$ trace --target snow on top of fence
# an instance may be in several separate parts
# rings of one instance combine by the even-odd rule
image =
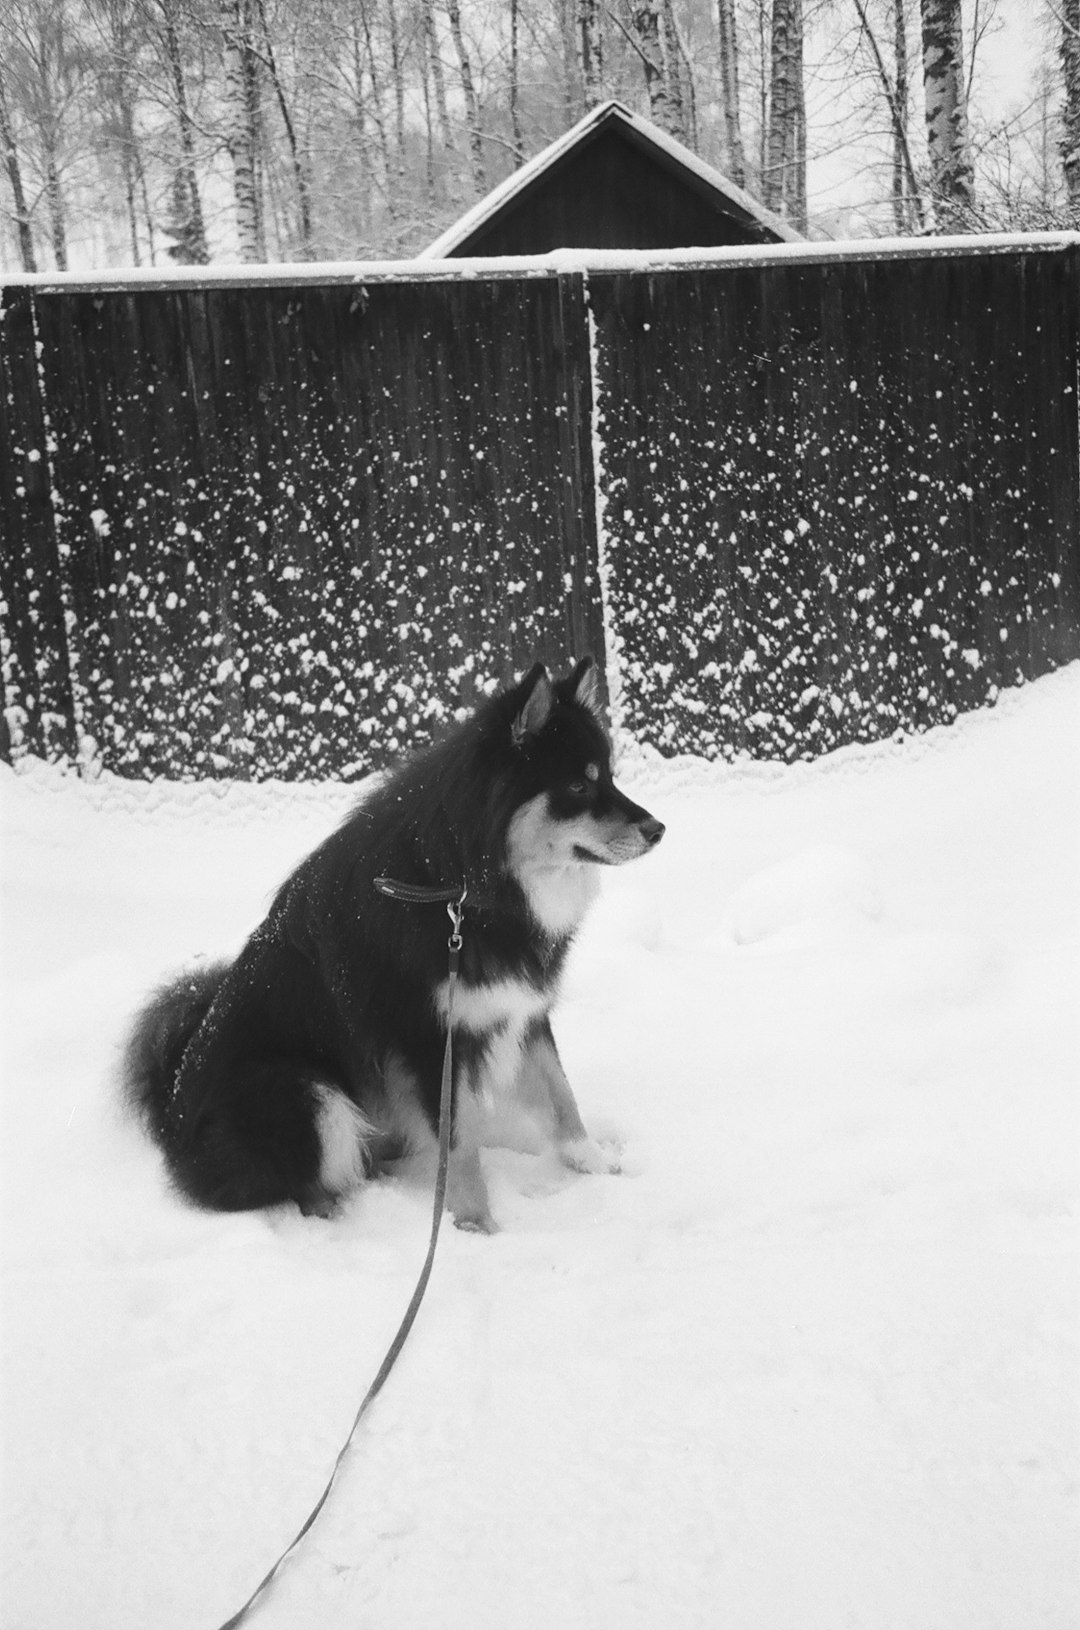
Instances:
[[[993,254],[1061,251],[1080,244],[1080,232],[1012,233],[915,238],[902,237],[705,248],[634,250],[559,250],[531,256],[284,263],[272,265],[226,264],[148,268],[112,268],[62,273],[0,273],[0,289],[26,287],[46,292],[104,292],[140,289],[283,286],[540,278],[587,273],[650,273],[680,269],[712,269],[793,262],[812,263],[953,257]]]

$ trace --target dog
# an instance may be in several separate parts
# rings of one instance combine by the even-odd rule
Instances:
[[[570,943],[597,891],[599,868],[633,861],[659,843],[665,827],[615,787],[595,665],[588,656],[557,681],[538,663],[518,682],[487,699],[464,722],[377,782],[339,828],[294,870],[236,959],[183,974],[155,993],[133,1023],[123,1059],[126,1093],[162,1150],[171,1179],[182,1194],[201,1207],[231,1211],[296,1203],[305,1214],[331,1215],[360,1181],[395,1156],[431,1147],[437,1136],[448,996],[447,921],[444,906],[385,897],[375,878],[466,890],[464,933],[454,999],[453,1120],[446,1203],[458,1227],[495,1232],[480,1156],[480,1106],[517,1089],[548,1105],[556,1145],[565,1165],[588,1173],[619,1169],[586,1132],[553,1039],[550,1017]]]

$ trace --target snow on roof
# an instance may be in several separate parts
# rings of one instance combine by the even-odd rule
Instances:
[[[1080,232],[1016,233],[782,243],[715,247],[637,250],[558,250],[539,255],[284,263],[91,269],[65,273],[0,273],[0,289],[25,287],[47,292],[101,292],[141,289],[290,286],[344,284],[357,286],[387,282],[444,282],[552,277],[571,274],[723,269],[736,266],[793,263],[811,264],[900,259],[953,258],[988,254],[1052,252],[1080,246]]]
[[[782,241],[801,242],[801,235],[750,195],[663,130],[613,99],[593,107],[579,122],[511,174],[471,208],[416,258],[437,259],[450,253],[591,134],[606,124],[617,124],[634,133],[639,145],[650,147],[693,176],[727,206],[733,205]]]

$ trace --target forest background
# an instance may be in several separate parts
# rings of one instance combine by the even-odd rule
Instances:
[[[598,102],[614,96],[646,115],[812,238],[1080,227],[1080,0],[0,0],[0,270],[44,271],[119,266],[408,257],[419,251],[474,201]]]

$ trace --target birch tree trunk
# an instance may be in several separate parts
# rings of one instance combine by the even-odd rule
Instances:
[[[797,0],[794,10],[795,24],[794,57],[792,78],[793,96],[792,125],[792,142],[787,173],[787,209],[789,217],[797,230],[805,235],[808,219],[807,192],[807,155],[805,85],[803,69],[804,45],[802,0]]]
[[[577,11],[582,77],[586,110],[596,107],[603,99],[603,71],[599,0],[577,0]]]
[[[486,188],[479,103],[475,87],[470,59],[462,31],[459,0],[446,0],[446,7],[452,35],[458,58],[461,83],[465,105],[471,164],[474,186],[477,195],[482,195]]]
[[[769,119],[763,180],[763,200],[770,209],[791,219],[801,230],[805,228],[805,114],[802,67],[803,41],[801,0],[774,0],[771,35]]]
[[[405,52],[402,45],[398,13],[395,0],[388,0],[388,13],[390,29],[391,69],[393,85],[396,156],[394,166],[396,175],[388,171],[387,178],[388,186],[391,192],[404,194],[406,167],[405,108]]]
[[[932,196],[935,208],[935,225],[939,231],[971,230],[975,198],[972,166],[969,151],[963,73],[961,0],[921,0],[923,73]]]
[[[133,265],[137,267],[141,265],[136,199],[137,163],[137,151],[133,115],[129,104],[125,101],[121,105],[121,162]]]
[[[422,56],[421,77],[426,132],[425,155],[427,196],[429,205],[434,210],[437,202],[434,123],[430,77],[430,60],[426,52]]]
[[[581,115],[581,101],[582,95],[580,54],[577,47],[576,23],[577,17],[577,0],[556,0],[562,62],[562,94],[565,126],[570,127]]]
[[[631,6],[631,19],[635,36],[634,42],[643,66],[652,120],[662,129],[681,140],[685,139],[684,125],[677,85],[672,83],[664,53],[661,32],[660,0],[647,0]]]
[[[746,167],[741,124],[738,44],[736,28],[734,0],[718,0],[718,18],[722,112],[724,125],[724,167],[730,179],[740,186],[745,186]]]
[[[42,122],[42,132],[45,162],[45,191],[49,214],[51,241],[57,271],[67,271],[68,264],[64,204],[60,176],[59,149],[59,132],[53,109],[47,107]]]
[[[181,51],[173,7],[176,0],[159,0],[162,18],[161,37],[173,91],[180,142],[181,158],[174,178],[173,197],[177,246],[173,257],[186,264],[207,264],[209,259],[204,220],[196,174],[193,126],[188,106]]]
[[[1063,72],[1064,96],[1061,118],[1060,152],[1065,182],[1067,206],[1072,227],[1080,231],[1080,0],[1062,0],[1060,52]]]
[[[260,57],[257,49],[254,8],[255,0],[244,0],[244,14],[245,27],[243,56],[245,108],[251,144],[255,185],[257,244],[259,261],[267,260],[265,213],[263,202],[263,176],[264,152],[263,119],[260,90]]]
[[[769,98],[770,91],[768,69],[771,16],[768,7],[763,3],[756,8],[756,62],[758,66],[757,81],[755,88],[757,108],[757,142],[756,163],[759,191],[763,200],[767,167]]]
[[[23,270],[27,272],[37,272],[37,267],[29,211],[24,190],[20,161],[2,71],[0,71],[0,143],[3,149],[3,160],[12,191],[15,221]]]
[[[660,0],[661,40],[667,79],[670,86],[677,123],[671,133],[684,143],[692,144],[694,133],[694,92],[691,66],[681,38],[672,0]]]
[[[156,264],[155,229],[154,213],[151,206],[144,162],[137,146],[134,155],[134,165],[136,182],[139,196],[142,202],[143,214],[146,226],[149,262],[152,266]]]
[[[519,0],[510,0],[510,54],[509,107],[513,155],[517,167],[523,163],[525,156],[524,143],[520,119],[519,94]]]
[[[246,263],[259,262],[262,237],[256,167],[256,133],[253,125],[250,80],[250,12],[246,0],[222,0],[221,11],[225,89],[225,139],[232,163],[236,225],[240,260]]]
[[[909,206],[905,157],[910,167],[910,157],[907,151],[907,137],[910,84],[904,0],[893,0],[894,16],[894,51],[896,76],[892,99],[893,133],[892,195],[894,224],[898,233],[902,234],[908,230]]]

